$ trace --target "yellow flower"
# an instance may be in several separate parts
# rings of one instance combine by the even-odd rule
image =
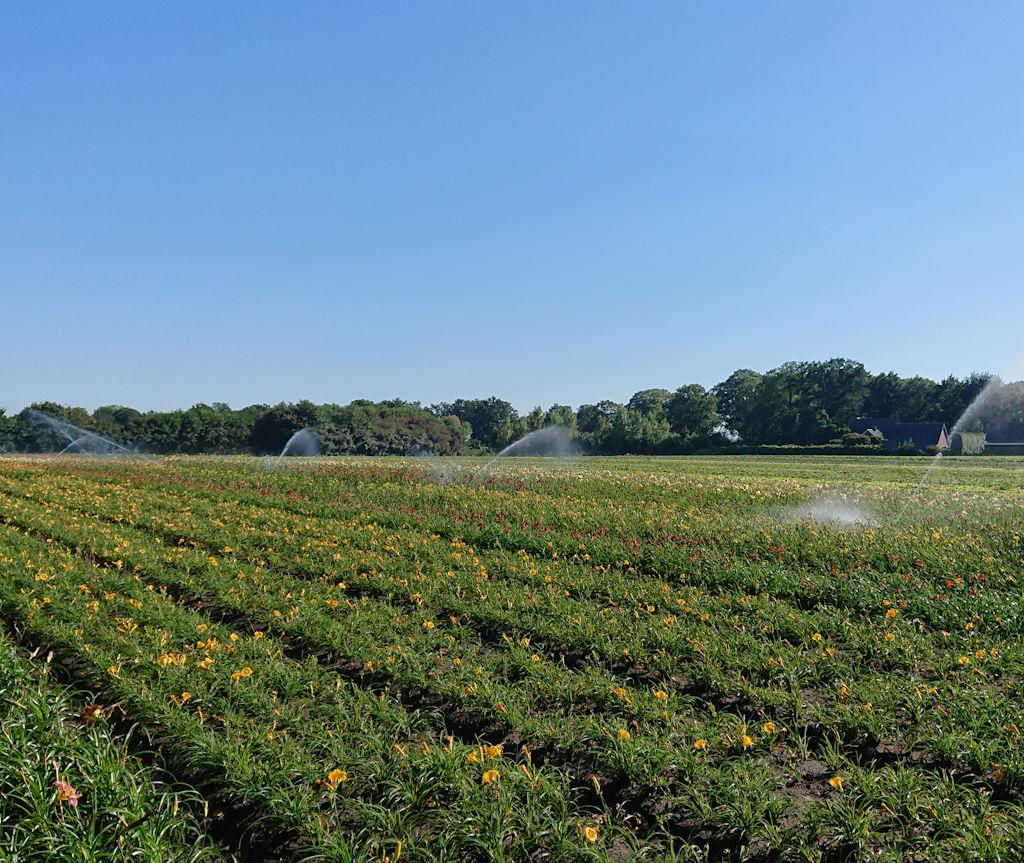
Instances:
[[[596,827],[589,825],[582,830],[583,839],[590,843],[596,843],[598,839],[598,831]]]
[[[237,681],[241,679],[250,677],[253,673],[250,667],[247,666],[232,673],[231,678],[233,681]]]
[[[754,743],[753,739],[746,734],[742,734],[741,743],[744,748],[748,748],[753,747]]]
[[[708,742],[705,738],[700,738],[695,740],[693,746],[695,750],[702,751],[707,751],[708,746]]]
[[[495,781],[499,778],[499,772],[495,769],[491,769],[484,772],[481,778],[482,784],[489,784]]]
[[[253,634],[253,638],[257,640],[261,639],[264,637],[264,633],[261,631],[255,631]]]
[[[893,619],[898,615],[898,611],[894,608],[889,608],[885,615],[886,619]]]
[[[833,789],[840,790],[843,788],[844,781],[842,777],[837,775],[829,779],[829,784]]]
[[[328,788],[332,790],[336,789],[339,784],[348,780],[348,775],[346,770],[336,768],[327,773],[327,780],[326,784]]]
[[[762,729],[763,733],[768,734],[774,733],[777,729],[776,723],[770,721],[763,723]]]
[[[631,735],[629,731],[624,728],[620,728],[617,733],[618,739],[621,740],[626,740],[630,739]]]
[[[434,623],[428,620],[425,620],[422,625],[423,625],[423,628],[428,629],[432,629],[436,626],[435,625]]]
[[[187,691],[183,691],[180,695],[180,699],[181,703],[184,703],[191,699],[191,692]]]
[[[958,658],[958,663],[963,666],[968,665],[972,660],[966,656],[962,656]]]
[[[472,751],[467,754],[467,763],[471,764],[475,764],[480,761],[480,757],[476,749]]]
[[[497,758],[501,757],[503,750],[503,745],[494,745],[486,747],[486,753],[487,757],[492,758]]]
[[[666,692],[662,690],[657,690],[653,693],[656,699],[663,701],[667,700],[668,696]]]

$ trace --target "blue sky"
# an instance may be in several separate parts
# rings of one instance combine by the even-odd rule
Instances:
[[[34,400],[161,409],[215,401],[232,403],[403,397],[427,402],[496,394],[521,407],[627,398],[639,388],[718,382],[739,366],[765,370],[788,360],[852,356],[872,369],[933,376],[982,370],[1022,375],[1020,328],[1024,318],[1024,5],[1017,3],[431,3],[61,3],[25,1],[0,8],[0,403],[11,412]]]

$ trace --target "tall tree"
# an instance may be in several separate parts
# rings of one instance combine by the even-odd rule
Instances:
[[[545,425],[555,425],[564,426],[571,429],[576,429],[576,412],[571,406],[554,404],[547,411],[545,415]]]
[[[638,392],[633,395],[626,406],[629,410],[637,412],[647,417],[661,418],[666,416],[666,407],[668,402],[672,397],[672,393],[666,389],[646,389]]]
[[[690,384],[677,389],[668,400],[666,406],[666,415],[671,431],[683,438],[709,435],[720,421],[717,411],[717,400],[715,394],[698,384]]]
[[[451,415],[472,426],[473,438],[492,450],[500,450],[521,435],[518,411],[508,402],[492,396],[486,399],[459,399],[454,402],[435,405],[432,409],[437,416]]]
[[[751,414],[754,409],[757,389],[763,379],[763,375],[750,369],[741,369],[734,372],[724,381],[712,388],[717,404],[717,411],[727,429],[744,438],[749,438],[751,433]]]
[[[902,379],[896,372],[891,371],[872,376],[868,383],[863,409],[863,416],[884,418],[897,416],[901,403],[901,395]]]

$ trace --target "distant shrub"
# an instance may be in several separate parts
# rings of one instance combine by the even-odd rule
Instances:
[[[849,432],[841,436],[840,443],[845,447],[868,446],[875,446],[877,443],[876,439],[868,435],[859,433]]]
[[[884,450],[875,445],[847,447],[837,443],[814,445],[737,445],[710,447],[699,450],[693,454],[702,455],[884,455]]]
[[[917,447],[913,440],[908,438],[900,443],[896,451],[896,455],[921,455],[922,451]]]

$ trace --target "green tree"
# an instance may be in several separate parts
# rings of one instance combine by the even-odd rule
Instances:
[[[901,380],[899,404],[894,414],[901,420],[911,422],[937,418],[939,386],[934,380],[918,376]]]
[[[667,403],[672,397],[672,393],[666,389],[649,389],[639,391],[632,396],[626,407],[631,411],[637,412],[648,417],[662,418],[666,416]]]
[[[623,439],[626,418],[620,414],[627,409],[622,405],[609,400],[604,400],[592,405],[581,405],[576,414],[577,431],[587,451],[599,453],[621,452],[624,446]]]
[[[903,379],[894,371],[873,375],[868,383],[863,409],[863,415],[870,417],[898,417],[902,403],[902,389]]]
[[[943,422],[951,428],[972,404],[993,376],[986,373],[973,373],[962,380],[954,376],[947,377],[939,385],[936,393],[934,413],[927,418]]]
[[[554,404],[547,411],[545,415],[545,425],[555,425],[564,426],[571,429],[576,429],[576,412],[571,406]]]
[[[15,448],[15,423],[13,418],[7,416],[4,408],[0,407],[0,451],[4,452],[8,452]]]
[[[860,362],[844,358],[835,358],[822,362],[806,363],[805,368],[805,386],[810,406],[823,413],[824,420],[832,429],[843,430],[861,413],[868,390],[870,375]]]
[[[741,369],[734,372],[724,381],[713,387],[712,391],[716,398],[718,414],[726,428],[743,438],[749,438],[751,433],[751,416],[754,409],[757,390],[764,376],[750,369]]]
[[[671,430],[668,419],[662,411],[655,410],[649,413],[627,408],[617,411],[612,423],[611,434],[605,445],[614,449],[616,453],[645,454],[657,454],[664,451],[671,435]]]
[[[706,436],[721,422],[717,412],[717,400],[715,394],[698,384],[691,384],[678,388],[667,401],[666,410],[668,424],[672,432],[683,438]]]
[[[532,410],[523,418],[525,423],[525,430],[528,432],[538,430],[545,427],[545,413],[541,407],[537,406]]]
[[[142,415],[139,411],[132,408],[116,405],[105,405],[97,408],[92,415],[95,431],[99,434],[113,440],[127,443],[135,441],[139,434],[139,425]]]
[[[492,396],[486,399],[459,399],[451,403],[444,403],[433,406],[432,411],[437,416],[452,415],[471,426],[474,439],[492,450],[500,450],[520,436],[522,432],[518,411],[508,402]]]
[[[321,426],[320,413],[316,405],[306,399],[296,403],[280,403],[267,410],[253,425],[250,437],[252,451],[259,454],[276,454],[282,451],[289,439],[298,431],[304,428],[316,430]]]

